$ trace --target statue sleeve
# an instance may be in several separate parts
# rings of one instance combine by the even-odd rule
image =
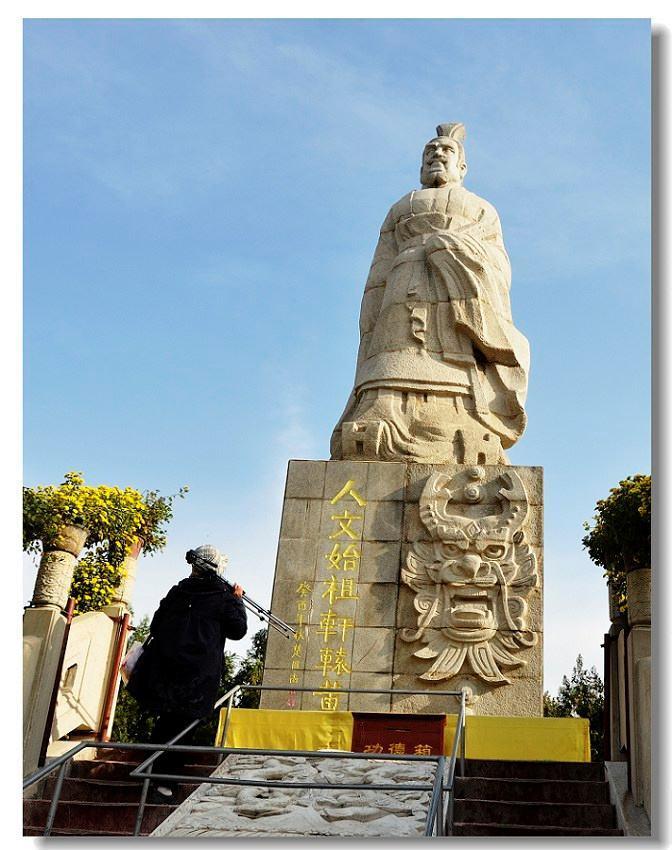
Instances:
[[[453,326],[471,338],[489,361],[511,366],[519,365],[517,347],[511,338],[510,330],[512,326],[509,293],[511,278],[509,261],[504,246],[498,217],[495,209],[488,205],[482,208],[480,215],[466,226],[443,236],[438,234],[430,244],[429,261],[448,293]]]
[[[510,264],[504,247],[499,219],[495,210],[485,203],[480,212],[467,226],[445,235],[437,235],[429,245],[429,264],[434,268],[437,282],[444,287],[448,297],[448,320],[457,331],[469,338],[486,360],[485,377],[474,374],[475,383],[480,387],[479,397],[475,396],[477,417],[500,436],[504,448],[511,446],[524,430],[526,418],[524,410],[529,362],[529,343],[512,322],[509,293],[511,281]],[[500,392],[506,403],[507,415],[490,408],[490,404]]]
[[[359,326],[360,330],[360,343],[358,353],[356,371],[362,362],[366,359],[369,343],[381,309],[387,277],[397,253],[397,248],[394,233],[394,221],[391,209],[381,228],[379,239],[370,268],[361,305]],[[331,440],[331,458],[337,459],[341,458],[341,431],[342,423],[347,420],[355,407],[356,401],[355,391],[353,387],[343,412],[334,430]]]
[[[359,325],[360,333],[360,343],[357,361],[357,368],[366,357],[370,339],[381,309],[388,274],[397,253],[392,212],[389,212],[382,226],[378,242],[370,268],[361,304]]]

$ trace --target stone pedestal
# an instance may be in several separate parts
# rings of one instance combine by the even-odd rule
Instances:
[[[86,540],[87,530],[74,526],[64,527],[57,539],[45,551],[40,562],[31,605],[24,613],[23,630],[23,766],[24,776],[36,769],[41,747],[65,629],[65,618],[63,613],[68,597],[77,558]]]
[[[469,710],[475,714],[542,716],[542,505],[542,470],[538,467],[431,465],[370,461],[290,461],[288,470],[271,610],[296,628],[298,636],[290,641],[270,630],[263,684],[286,687],[328,688],[328,694],[262,691],[261,708],[453,713],[459,701],[435,692],[469,688]],[[416,695],[370,695],[341,693],[346,687],[421,691]]]
[[[651,816],[651,568],[644,568],[627,571],[628,623],[630,627],[627,641],[628,677],[630,685],[630,702],[631,782],[633,798],[636,805],[643,805],[648,815]]]

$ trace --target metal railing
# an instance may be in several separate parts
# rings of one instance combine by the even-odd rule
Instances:
[[[445,755],[416,755],[376,753],[356,753],[345,751],[310,751],[238,748],[225,746],[235,696],[243,690],[264,690],[321,693],[333,693],[331,689],[251,685],[240,685],[233,688],[216,701],[213,712],[227,703],[227,714],[222,735],[222,745],[218,747],[177,744],[180,740],[207,718],[196,719],[165,744],[83,741],[67,752],[53,760],[24,779],[23,786],[24,790],[58,770],[56,781],[43,835],[48,837],[52,831],[68,763],[85,748],[153,751],[151,755],[129,773],[129,777],[143,781],[133,835],[140,836],[150,782],[156,780],[261,787],[311,788],[334,788],[334,783],[273,781],[152,772],[154,763],[164,752],[205,753],[226,756],[232,754],[279,755],[302,757],[365,759],[385,761],[437,762],[432,785],[419,783],[395,784],[342,783],[337,787],[350,790],[429,791],[430,796],[424,836],[452,834],[452,819],[455,778],[459,749],[460,775],[465,775],[466,705],[464,691],[433,691],[432,695],[460,697],[460,706],[450,759],[447,764]],[[340,689],[340,693],[354,693],[412,695],[427,693],[426,691],[382,689],[354,689]]]

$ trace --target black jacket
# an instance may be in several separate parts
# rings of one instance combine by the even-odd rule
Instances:
[[[242,602],[213,574],[200,577],[190,576],[171,588],[154,615],[150,627],[151,640],[147,643],[128,683],[130,692],[144,708],[158,714],[170,712],[194,719],[204,717],[213,709],[222,675],[224,646],[226,638],[237,640],[243,637],[247,630],[246,612]]]

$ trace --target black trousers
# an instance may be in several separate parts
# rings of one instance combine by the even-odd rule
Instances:
[[[150,739],[150,743],[167,743],[192,722],[193,718],[173,713],[163,713],[156,718],[153,730]],[[195,757],[187,752],[164,752],[154,763],[152,773],[180,774],[184,772],[184,766]],[[192,742],[194,730],[179,739],[176,744],[187,745]],[[164,780],[162,784],[170,784],[169,780]]]

